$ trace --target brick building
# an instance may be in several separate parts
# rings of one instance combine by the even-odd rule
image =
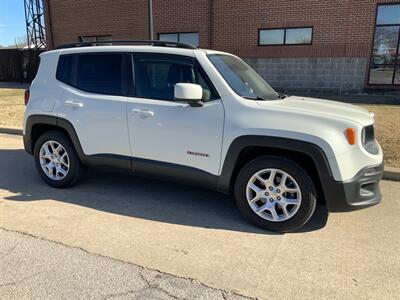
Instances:
[[[400,30],[400,5],[394,1],[376,0],[270,0],[153,0],[153,22],[155,38],[174,40],[197,44],[201,47],[226,51],[239,55],[255,68],[272,86],[281,91],[304,93],[345,93],[378,92],[393,94],[400,94],[400,62],[397,68]],[[147,0],[44,0],[48,44],[51,48],[64,43],[111,39],[149,39]]]

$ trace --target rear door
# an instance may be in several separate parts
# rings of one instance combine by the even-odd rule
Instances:
[[[57,110],[59,116],[71,122],[74,127],[80,141],[83,150],[86,155],[98,155],[116,157],[125,156],[129,162],[131,156],[127,127],[126,106],[127,82],[131,76],[130,69],[126,67],[130,55],[123,53],[90,53],[66,55],[61,55],[57,75],[57,79],[62,82],[63,93],[61,102]]]
[[[224,116],[224,109],[220,98],[208,78],[195,59],[191,57],[162,54],[139,54],[134,54],[135,95],[128,97],[128,124],[133,158],[133,166],[135,166],[135,161],[142,164],[148,162],[149,166],[153,164],[165,163],[172,168],[183,166],[204,171],[213,175],[217,175],[219,171],[220,157],[222,143]],[[174,101],[174,86],[178,83],[197,83],[203,87],[203,95],[204,107],[192,107],[185,102]]]

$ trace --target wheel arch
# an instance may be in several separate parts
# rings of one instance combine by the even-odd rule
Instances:
[[[55,130],[59,131],[63,133],[70,139],[73,144],[76,151],[81,161],[84,160],[84,155],[79,139],[73,126],[70,122],[64,119],[55,116],[45,115],[33,115],[28,117],[26,124],[26,131],[24,137],[24,145],[25,149],[28,153],[33,154],[34,148],[37,141],[40,136],[44,133],[51,130]]]
[[[104,154],[86,155],[84,152],[77,134],[71,122],[63,118],[47,115],[32,115],[27,118],[25,129],[25,133],[23,138],[24,142],[24,148],[28,153],[33,154],[35,145],[40,135],[49,130],[57,130],[63,132],[71,141],[81,163],[87,167],[103,167],[115,169],[130,170],[132,169],[131,162],[131,158],[127,158],[119,156]]]
[[[234,183],[239,172],[242,167],[255,158],[266,155],[278,156],[290,159],[297,163],[307,171],[314,182],[321,202],[325,202],[324,182],[326,177],[333,178],[327,157],[323,151],[319,146],[309,142],[287,138],[264,136],[242,136],[233,141],[227,152],[220,176],[218,182],[218,189],[226,193],[231,193],[233,189]]]

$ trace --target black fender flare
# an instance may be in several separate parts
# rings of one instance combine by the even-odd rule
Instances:
[[[33,154],[34,146],[32,142],[32,131],[35,125],[50,125],[61,128],[67,132],[75,148],[80,159],[84,158],[84,153],[81,146],[79,139],[73,126],[70,122],[64,119],[55,116],[47,115],[32,115],[27,118],[25,129],[26,129],[24,136],[24,141],[25,149],[28,153]]]
[[[242,151],[249,147],[259,147],[279,149],[286,150],[294,152],[298,152],[311,158],[317,170],[321,184],[324,190],[324,194],[326,194],[324,186],[327,182],[334,181],[331,169],[327,157],[322,149],[317,145],[310,142],[288,138],[268,136],[250,135],[246,136],[241,136],[235,139],[231,144],[224,159],[221,173],[219,177],[217,186],[220,191],[228,194],[231,190],[232,181],[237,161]]]
[[[131,170],[131,158],[117,155],[102,154],[88,155],[85,154],[82,147],[78,136],[72,123],[65,119],[56,116],[46,115],[33,115],[28,117],[25,126],[26,130],[23,138],[24,140],[24,148],[28,153],[33,154],[34,146],[32,142],[32,130],[35,125],[51,125],[57,128],[63,129],[68,135],[74,147],[81,162],[86,166],[90,167],[107,168],[126,170]]]

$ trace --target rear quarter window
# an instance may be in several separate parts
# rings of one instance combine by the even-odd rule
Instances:
[[[59,58],[56,75],[57,80],[69,85],[73,85],[73,63],[74,55],[63,55]]]

